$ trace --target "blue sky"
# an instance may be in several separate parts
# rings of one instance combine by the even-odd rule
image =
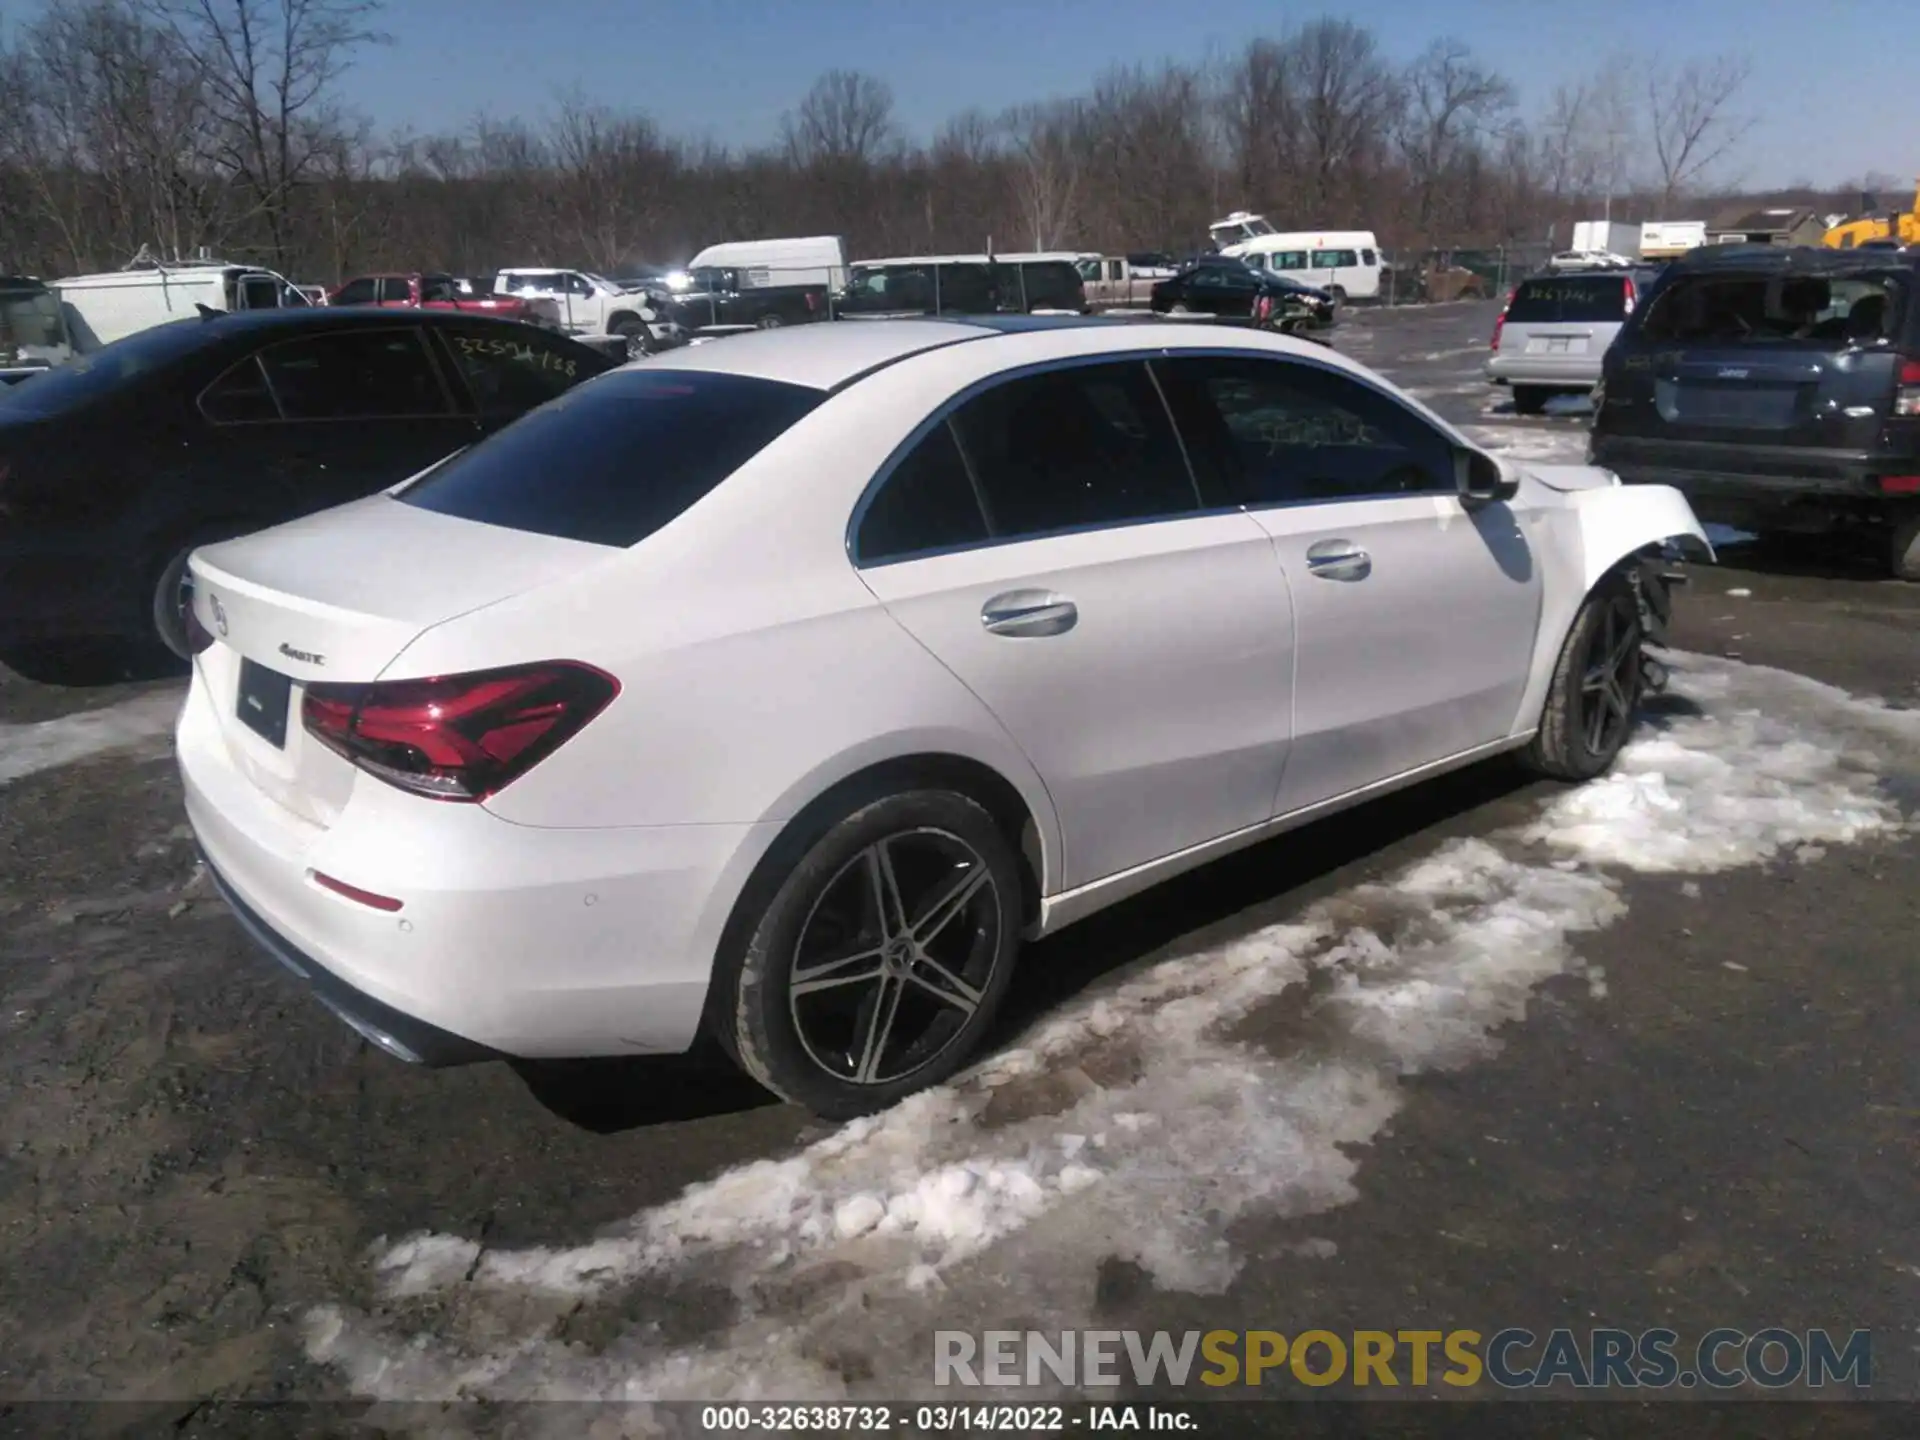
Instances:
[[[835,66],[871,71],[893,86],[900,120],[916,135],[930,134],[946,116],[973,105],[987,110],[1081,90],[1109,65],[1166,58],[1196,61],[1231,52],[1251,37],[1330,10],[1372,27],[1395,58],[1411,56],[1445,27],[1518,84],[1527,107],[1541,103],[1554,86],[1621,48],[1680,57],[1738,51],[1755,66],[1746,102],[1760,117],[1728,173],[1751,184],[1841,180],[1873,168],[1907,178],[1920,172],[1920,121],[1913,113],[1916,43],[1898,5],[1874,0],[1352,0],[1344,5],[1292,7],[1260,0],[1211,0],[1184,6],[1158,0],[576,0],[390,0],[382,24],[394,43],[364,53],[345,82],[346,97],[385,126],[454,130],[477,112],[538,117],[573,86],[592,99],[647,111],[670,130],[742,145],[765,141],[819,72]],[[45,0],[7,6],[22,19]]]

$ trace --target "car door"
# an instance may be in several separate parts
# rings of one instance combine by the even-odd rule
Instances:
[[[928,427],[873,491],[856,523],[854,555],[863,579],[887,610],[993,712],[1047,783],[1063,828],[1065,885],[1080,886],[1266,820],[1287,746],[1293,630],[1286,587],[1265,532],[1238,509],[1205,511],[1145,362],[1128,360],[1056,368],[995,383]]]
[[[356,499],[391,486],[471,442],[479,432],[475,419],[460,413],[420,326],[386,329],[354,329],[287,340],[266,346],[232,367],[201,394],[200,407],[235,460],[281,497],[274,505],[288,518]]]
[[[1350,375],[1304,360],[1241,354],[1175,357],[1158,363],[1204,484],[1222,484],[1271,537],[1290,589],[1297,630],[1292,748],[1274,803],[1276,814],[1295,811],[1500,740],[1514,729],[1532,652],[1541,599],[1540,571],[1515,512],[1505,502],[1467,507],[1460,498],[1451,439],[1385,391]]]

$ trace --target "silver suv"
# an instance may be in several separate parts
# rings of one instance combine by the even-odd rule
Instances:
[[[1638,301],[1649,290],[1659,271],[1651,269],[1620,268],[1538,276],[1520,282],[1496,323],[1485,373],[1492,384],[1512,386],[1514,411],[1521,414],[1538,414],[1551,395],[1588,393],[1601,377],[1603,356]]]

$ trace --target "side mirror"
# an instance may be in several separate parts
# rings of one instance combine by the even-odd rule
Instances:
[[[1468,505],[1498,503],[1512,499],[1518,490],[1518,482],[1508,478],[1498,462],[1480,451],[1463,446],[1455,450],[1456,479],[1461,497]]]

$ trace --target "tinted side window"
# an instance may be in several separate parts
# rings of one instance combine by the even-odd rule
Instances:
[[[1231,357],[1187,357],[1161,362],[1191,449],[1206,456],[1222,473],[1229,494],[1251,505],[1456,491],[1452,448],[1445,436],[1385,396],[1343,376],[1303,363]]]
[[[217,424],[248,423],[279,420],[280,413],[261,366],[259,355],[249,357],[228,371],[202,393],[199,404],[207,419]]]
[[[991,535],[1007,539],[1078,527],[1115,524],[1181,514],[1198,508],[1198,499],[1172,426],[1144,363],[1129,362],[1068,368],[1008,381],[966,402],[953,417],[956,431],[984,501]]]
[[[386,277],[380,281],[380,298],[383,303],[412,303],[411,283],[405,277]]]
[[[272,346],[259,357],[287,419],[322,420],[445,415],[451,406],[419,334],[409,331],[385,330],[324,335]]]
[[[868,565],[927,551],[982,542],[988,538],[987,524],[949,422],[943,421],[933,428],[893,470],[869,503],[856,536],[856,558]]]
[[[423,302],[450,302],[459,299],[458,289],[452,278],[443,276],[428,276],[421,280],[421,297]]]
[[[240,287],[242,308],[251,309],[278,308],[280,303],[280,283],[269,276],[249,276],[242,279]]]
[[[484,417],[515,416],[536,407],[608,367],[592,363],[594,358],[530,329],[526,335],[504,335],[495,330],[478,328],[452,330],[443,334],[454,356],[456,366]]]
[[[569,392],[460,454],[400,493],[401,501],[433,511],[489,524],[603,545],[630,546],[676,518],[823,401],[824,391],[784,383],[722,373],[636,370],[613,373]]]
[[[376,302],[378,296],[378,282],[374,279],[364,278],[351,281],[342,288],[331,303],[338,305],[365,304]]]

